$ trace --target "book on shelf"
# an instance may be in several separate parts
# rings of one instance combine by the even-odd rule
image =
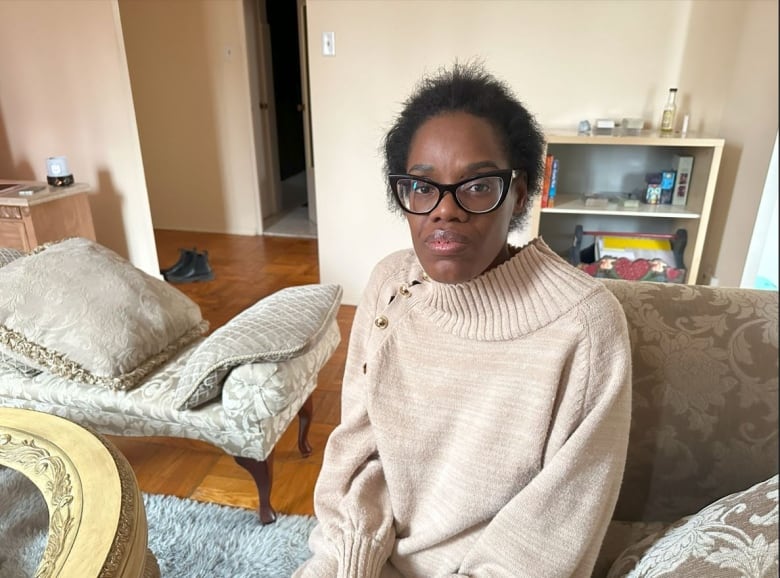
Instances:
[[[554,157],[553,156],[552,164],[548,197],[547,203],[547,207],[551,208],[555,206],[555,198],[557,194],[558,171],[559,169],[559,159]]]
[[[672,206],[685,206],[687,202],[688,191],[690,184],[693,162],[693,156],[675,155],[673,159],[673,169],[676,173],[671,202]]]
[[[545,167],[542,186],[541,205],[542,208],[546,208],[548,205],[548,199],[550,183],[550,178],[552,169],[552,165],[553,155],[547,154],[545,161]]]

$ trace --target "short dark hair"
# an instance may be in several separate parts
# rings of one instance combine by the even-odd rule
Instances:
[[[514,218],[510,228],[515,228],[522,224],[529,212],[533,198],[538,192],[544,168],[543,153],[546,142],[543,133],[533,116],[515,96],[506,84],[487,72],[481,64],[473,63],[455,63],[450,69],[442,68],[435,73],[421,79],[412,94],[403,104],[403,109],[385,136],[383,144],[385,175],[406,173],[409,149],[415,133],[424,122],[438,115],[453,112],[465,112],[487,120],[495,129],[513,169],[519,169],[526,172],[528,195],[523,214]],[[402,212],[388,184],[388,202],[391,210]]]

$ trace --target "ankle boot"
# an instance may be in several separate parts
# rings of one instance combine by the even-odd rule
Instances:
[[[179,258],[173,266],[159,270],[164,277],[170,274],[174,274],[186,267],[190,265],[197,251],[195,247],[188,249],[179,248]]]
[[[175,283],[184,283],[213,280],[214,274],[208,262],[208,251],[195,253],[190,264],[176,272],[166,276],[166,280]]]

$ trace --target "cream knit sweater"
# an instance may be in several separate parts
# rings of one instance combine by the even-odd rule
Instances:
[[[451,285],[429,281],[411,251],[394,252],[375,268],[354,319],[343,384],[342,421],[329,438],[315,494],[315,508],[319,523],[309,542],[314,555],[294,576],[367,578],[460,576],[501,577],[590,576],[617,498],[625,462],[630,416],[630,352],[626,325],[620,305],[599,282],[569,266],[538,238],[502,265],[466,283]]]

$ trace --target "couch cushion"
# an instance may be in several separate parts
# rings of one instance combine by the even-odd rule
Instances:
[[[132,388],[154,369],[169,359],[185,345],[200,337],[208,329],[198,306],[184,294],[162,281],[146,274],[112,251],[88,239],[74,238],[45,246],[6,265],[0,272],[0,350],[8,356],[35,368],[76,381],[122,390]]]
[[[232,319],[203,341],[188,361],[177,386],[176,397],[176,407],[181,410],[194,408],[218,396],[228,373],[238,366],[260,362],[275,362],[293,358],[304,353],[314,346],[338,310],[342,291],[340,286],[315,284],[286,288],[262,299]]]
[[[635,577],[671,575],[683,578],[748,576],[753,577],[776,577],[778,573],[778,475],[743,491],[729,495],[714,502],[694,515],[683,518],[662,531],[651,535],[626,549],[611,567],[608,577],[615,578],[628,575]]]

